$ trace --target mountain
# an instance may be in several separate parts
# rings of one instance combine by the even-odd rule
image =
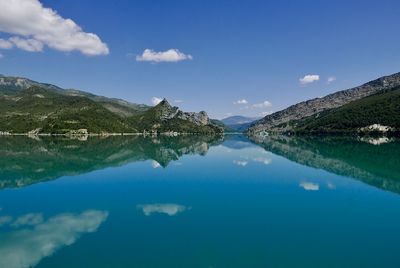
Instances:
[[[319,134],[328,133],[332,134],[339,133],[358,133],[385,131],[389,134],[400,133],[400,86],[389,90],[385,90],[370,96],[349,103],[338,108],[332,109],[316,114],[305,119],[293,122],[293,131],[297,133],[312,133]]]
[[[109,98],[74,89],[63,89],[57,86],[50,84],[37,82],[26,78],[19,77],[15,77],[0,75],[0,95],[4,95],[11,96],[16,94],[33,86],[42,88],[52,92],[68,96],[86,97],[98,103],[110,111],[120,116],[126,117],[145,111],[151,107],[143,104],[138,104],[127,102],[127,101],[115,98]]]
[[[164,99],[157,105],[144,112],[131,117],[128,119],[132,126],[142,132],[143,131],[163,133],[170,132],[190,133],[209,134],[223,133],[223,128],[213,124],[204,110],[198,113],[188,112],[182,112],[178,107],[170,105],[168,101]]]
[[[357,87],[333,93],[321,98],[317,98],[313,99],[293,105],[285,109],[267,116],[253,124],[247,131],[249,135],[259,135],[268,132],[289,132],[293,130],[293,121],[300,120],[323,112],[327,110],[340,107],[349,103],[380,92],[385,90],[389,90],[397,86],[400,86],[400,72],[392,75],[382,77]]]
[[[256,121],[260,119],[260,118],[255,117],[235,116],[231,116],[221,120],[225,125],[237,131],[242,132],[244,131],[251,125]]]
[[[73,134],[78,131],[82,134],[107,132],[110,133],[116,132],[120,133],[127,132],[136,132],[138,131],[128,124],[125,119],[111,112],[98,103],[86,97],[63,95],[48,89],[35,86],[17,92],[13,95],[0,95],[0,131],[14,133],[34,133]]]
[[[0,134],[8,133],[13,134],[17,133],[44,134],[86,134],[123,133],[140,133],[144,132],[161,133],[168,132],[214,134],[223,132],[223,128],[212,124],[206,112],[194,113],[183,112],[177,107],[172,107],[165,99],[155,107],[130,103],[123,100],[103,97],[77,90],[66,90],[53,85],[36,82],[25,78],[0,76]]]
[[[226,133],[234,133],[239,132],[235,129],[230,127],[225,124],[220,120],[216,119],[210,119],[210,122],[214,125],[221,127],[224,131]]]

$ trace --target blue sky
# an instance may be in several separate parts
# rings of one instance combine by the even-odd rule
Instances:
[[[69,38],[53,33],[42,33],[46,27],[36,29],[31,24],[23,25],[26,14],[18,5],[11,18],[6,18],[4,12],[0,14],[0,39],[4,41],[0,53],[0,74],[22,76],[40,81],[52,83],[67,88],[75,88],[106,96],[122,98],[133,102],[150,104],[153,97],[165,97],[172,103],[190,111],[206,110],[213,118],[222,118],[230,114],[256,116],[279,110],[297,102],[361,84],[380,76],[400,71],[400,25],[398,16],[400,9],[400,1],[239,1],[205,0],[192,1],[140,0],[96,1],[72,0],[41,0],[43,7],[56,11],[61,20],[70,19],[81,28],[79,33]],[[176,48],[181,54],[171,51],[169,55],[161,53]],[[0,5],[10,5],[10,0],[0,0]],[[38,43],[25,44],[28,39],[37,39]],[[147,49],[151,50],[146,57],[139,57]],[[99,39],[93,38],[85,33],[94,33]],[[18,25],[11,19],[19,19]],[[32,2],[39,0],[17,0]]]

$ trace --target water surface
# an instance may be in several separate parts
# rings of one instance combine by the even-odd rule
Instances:
[[[396,140],[328,138],[303,138],[271,137],[253,142],[242,136],[208,137],[187,136],[170,138],[116,137],[75,140],[59,138],[0,137],[0,267],[261,267],[400,267],[399,247],[400,235],[400,143]]]

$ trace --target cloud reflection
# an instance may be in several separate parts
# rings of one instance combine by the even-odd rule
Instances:
[[[320,188],[319,184],[311,182],[302,182],[298,185],[301,187],[305,190],[308,191],[318,191]]]
[[[0,234],[0,267],[15,268],[35,267],[44,257],[50,256],[55,252],[64,246],[72,245],[82,235],[86,233],[95,232],[98,228],[108,217],[108,212],[93,210],[89,210],[79,214],[60,214],[50,218],[46,221],[40,220],[41,214],[27,214],[18,218],[15,222],[9,225],[16,227],[23,226],[25,227],[15,231]],[[27,223],[31,225],[29,228],[23,225]]]
[[[141,204],[137,205],[138,209],[142,210],[145,216],[150,216],[155,213],[168,214],[166,215],[172,216],[190,209],[190,207],[183,206],[183,205],[168,203],[162,204],[156,203],[154,204]]]

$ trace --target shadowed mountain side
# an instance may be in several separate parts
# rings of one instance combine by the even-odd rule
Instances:
[[[374,145],[372,140],[363,140],[340,137],[318,138],[275,136],[271,136],[253,140],[267,150],[271,152],[303,165],[324,170],[343,176],[351,177],[373,186],[396,193],[400,193],[400,140],[387,140],[385,144]]]
[[[190,154],[205,155],[211,146],[220,144],[224,138],[220,136],[189,136],[146,138],[139,136],[98,138],[92,137],[85,141],[74,140],[65,138],[57,138],[45,137],[41,139],[32,139],[25,137],[10,137],[5,136],[0,138],[0,182],[0,189],[4,188],[21,187],[40,182],[56,179],[63,176],[80,174],[109,167],[120,166],[132,162],[150,160],[157,161],[161,167],[166,167],[171,161],[175,161],[184,155]]]

